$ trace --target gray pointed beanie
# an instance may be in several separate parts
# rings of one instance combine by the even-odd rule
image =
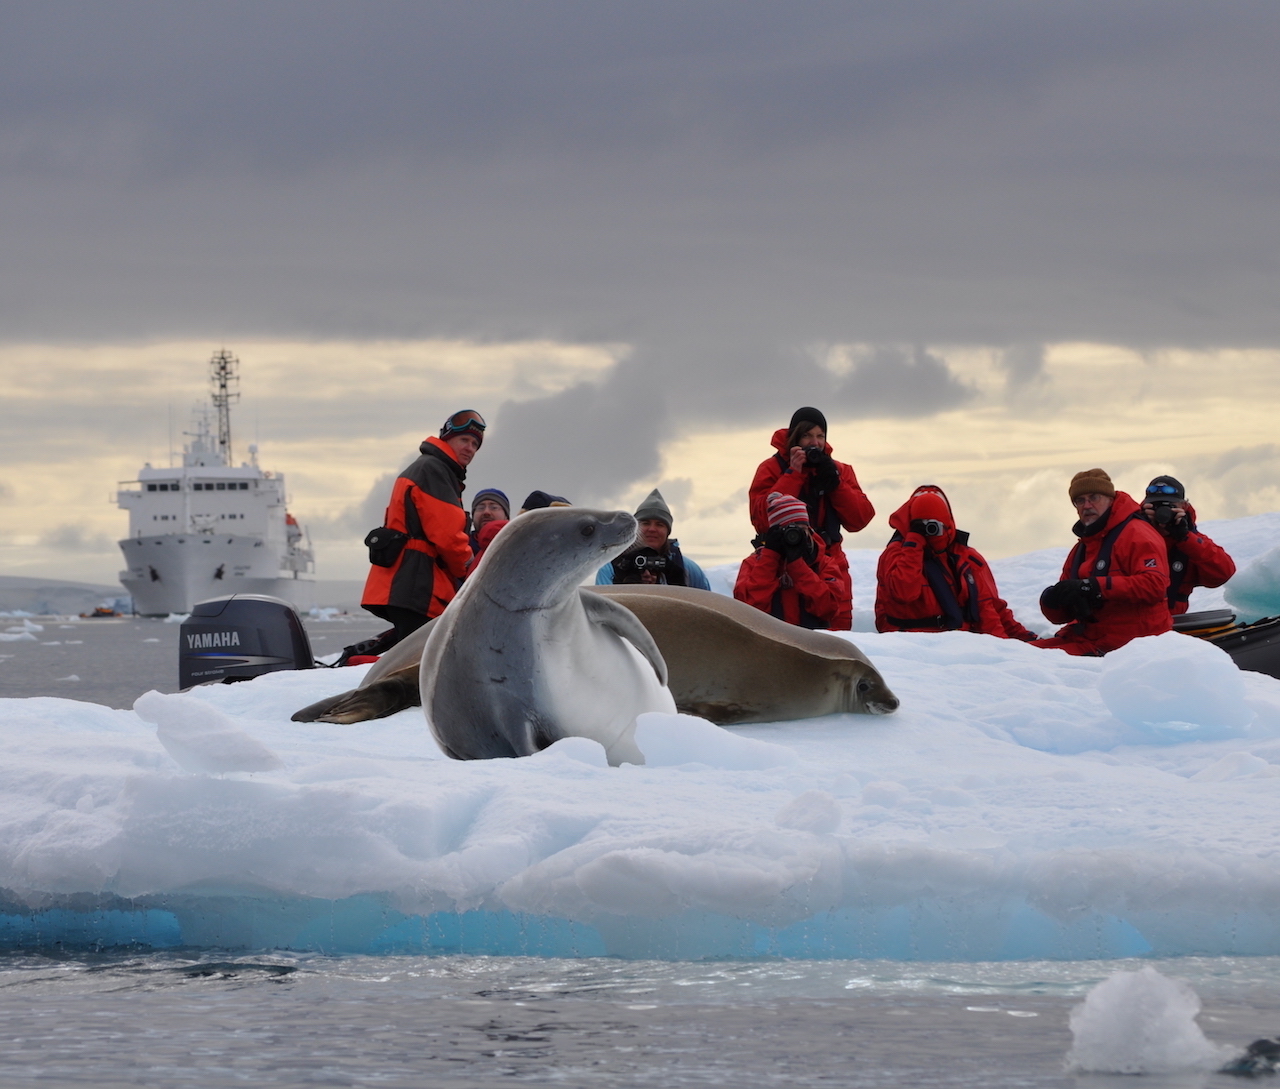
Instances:
[[[669,507],[656,487],[642,502],[635,512],[634,516],[637,520],[652,519],[660,520],[666,523],[669,531],[673,528],[673,518]]]

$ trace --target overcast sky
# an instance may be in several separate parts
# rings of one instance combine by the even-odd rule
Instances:
[[[103,507],[102,494],[163,445],[169,404],[184,412],[212,349],[227,343],[245,360],[245,414],[294,475],[295,506],[334,533],[448,408],[473,402],[494,424],[476,472],[519,493],[538,485],[596,502],[621,501],[659,481],[711,479],[705,435],[759,433],[739,473],[744,486],[772,431],[800,404],[817,402],[846,434],[934,435],[941,420],[974,449],[1000,440],[974,427],[991,405],[1047,428],[1088,428],[1057,345],[1101,344],[1093,397],[1132,388],[1127,412],[1151,411],[1170,350],[1198,351],[1204,390],[1255,412],[1258,388],[1218,388],[1224,351],[1279,349],[1280,10],[1274,3],[1084,2],[1061,3],[483,2],[60,3],[0,5],[0,360],[10,385],[0,502],[8,568],[56,573],[80,552],[123,533],[123,515]],[[1267,462],[1267,435],[1223,424],[1193,449],[1172,432],[1164,463],[1188,473],[1209,455]],[[906,465],[846,437],[877,479],[907,486]],[[956,360],[984,351],[1000,390]],[[729,496],[705,488],[725,521],[745,522]],[[399,362],[370,370],[382,344]],[[302,435],[327,437],[325,445],[288,447]],[[990,540],[997,555],[1026,539]],[[1273,356],[1249,364],[1265,376]]]

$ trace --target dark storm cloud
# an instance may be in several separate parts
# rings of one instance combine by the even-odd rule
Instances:
[[[795,404],[822,399],[849,413],[914,416],[961,404],[968,394],[937,356],[885,348],[860,361],[843,385],[799,350],[803,344],[1036,344],[1073,338],[1146,346],[1280,343],[1275,254],[1280,251],[1277,53],[1280,12],[1273,4],[1114,0],[1070,4],[661,2],[419,3],[51,3],[7,6],[0,41],[1,322],[7,339],[278,335],[296,337],[543,336],[635,344],[638,353],[601,382],[500,409],[492,439],[493,468],[536,476],[564,468],[561,437],[578,427],[596,455],[573,464],[560,487],[591,497],[654,469],[658,440],[684,427],[784,421]],[[1014,352],[1005,358],[1010,392],[1035,386],[1035,358]]]

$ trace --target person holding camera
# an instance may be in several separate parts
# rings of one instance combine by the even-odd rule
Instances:
[[[656,487],[638,507],[634,515],[638,523],[637,541],[632,547],[598,570],[595,585],[648,584],[686,586],[710,591],[710,585],[706,575],[696,563],[684,556],[677,541],[670,536],[673,526],[672,513]]]
[[[998,592],[994,575],[982,555],[968,544],[969,534],[956,528],[953,512],[945,493],[935,485],[922,485],[888,520],[895,533],[882,553],[877,567],[876,630],[928,632],[962,630],[1030,642],[1038,637],[1018,622]]]
[[[1108,474],[1099,468],[1076,473],[1069,486],[1069,496],[1079,516],[1072,531],[1080,540],[1068,556],[1059,582],[1045,589],[1040,598],[1041,611],[1052,623],[1065,624],[1053,637],[1036,640],[1034,646],[1063,649],[1073,655],[1101,656],[1124,645],[1134,638],[1161,634],[1173,628],[1168,602],[1169,572],[1165,541],[1132,497],[1116,490]]]
[[[393,624],[397,642],[439,614],[453,598],[474,557],[467,531],[468,517],[461,500],[467,468],[483,442],[486,423],[477,411],[464,409],[449,416],[437,437],[431,435],[420,446],[421,455],[396,478],[383,526],[371,532],[364,541],[370,550],[371,569],[362,596],[361,607]]]
[[[847,575],[810,524],[808,510],[802,500],[776,492],[768,496],[766,502],[767,527],[755,552],[741,563],[734,590],[735,598],[791,624],[812,629],[830,629],[841,610]]]
[[[841,530],[856,532],[863,529],[875,515],[872,504],[860,487],[852,466],[834,460],[832,448],[826,441],[827,425],[825,415],[814,407],[803,407],[794,412],[788,427],[775,432],[771,441],[777,453],[760,464],[749,490],[749,514],[760,540],[769,531],[768,500],[773,492],[799,499],[806,507],[809,524],[822,540],[824,553],[832,559],[841,574],[838,609],[829,626],[840,631],[852,628],[852,588],[848,562],[843,550]]]
[[[1183,485],[1175,477],[1164,475],[1155,477],[1148,485],[1142,507],[1143,513],[1165,540],[1170,574],[1168,601],[1171,614],[1175,616],[1187,613],[1192,590],[1198,586],[1213,588],[1221,586],[1235,574],[1237,566],[1225,550],[1197,529],[1194,508],[1187,502]]]

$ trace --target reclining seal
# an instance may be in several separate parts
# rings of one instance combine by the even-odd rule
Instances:
[[[653,637],[669,670],[668,684],[679,710],[723,725],[808,718],[835,713],[888,714],[898,709],[899,701],[864,654],[847,639],[790,625],[731,598],[694,589],[658,585],[582,586],[581,595],[604,595],[633,612]],[[430,625],[398,644],[369,670],[359,688],[318,702],[296,713],[293,720],[353,723],[394,713],[418,703],[419,663]]]
[[[567,736],[589,737],[603,745],[610,765],[644,762],[634,740],[635,718],[648,711],[675,713],[675,703],[667,687],[667,667],[654,640],[633,613],[606,597],[579,593],[579,583],[634,542],[638,523],[628,513],[552,507],[523,513],[495,537],[484,558],[447,609],[434,621],[423,648],[420,672],[420,699],[432,732],[445,753],[458,760],[527,756]]]

